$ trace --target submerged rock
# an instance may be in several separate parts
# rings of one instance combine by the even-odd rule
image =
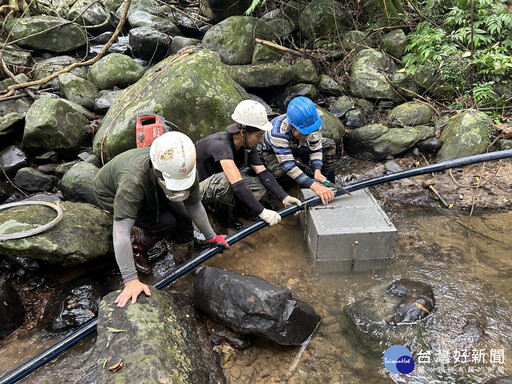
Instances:
[[[22,324],[24,319],[24,309],[19,297],[15,290],[11,286],[4,282],[0,282],[0,338],[6,337]]]
[[[256,276],[245,276],[237,273],[216,268],[205,267],[200,270],[194,281],[194,305],[216,320],[236,331],[261,335],[269,338],[282,345],[300,345],[313,333],[321,318],[309,304],[298,299],[293,299],[291,293],[269,283],[263,279]]]
[[[95,346],[98,352],[97,377],[97,384],[116,383],[135,383],[139,384],[168,383],[224,383],[225,379],[221,371],[217,356],[213,352],[212,345],[208,338],[204,325],[200,322],[192,304],[189,299],[179,294],[159,291],[151,288],[151,296],[140,295],[136,304],[118,308],[114,302],[120,291],[109,293],[101,302],[98,317],[98,338]],[[122,362],[122,368],[114,373],[112,367]]]

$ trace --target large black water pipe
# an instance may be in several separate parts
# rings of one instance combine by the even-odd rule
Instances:
[[[343,186],[347,191],[354,191],[386,182],[443,170],[460,166],[512,157],[512,149],[494,152],[456,159],[419,167],[396,172],[348,184]],[[6,384],[15,383],[59,354],[76,343],[89,334],[96,330],[97,324],[97,319],[93,319],[88,322],[39,354],[28,360],[16,368],[0,377],[0,384]],[[223,247],[212,247],[203,251],[194,257],[159,278],[152,283],[157,289],[161,289],[213,256],[222,251]],[[264,221],[258,220],[227,237],[227,242],[231,245],[267,225]],[[285,217],[307,206],[311,206],[321,202],[319,197],[314,196],[302,201],[302,207],[292,206],[279,210],[280,216]],[[337,191],[337,196],[343,193]]]

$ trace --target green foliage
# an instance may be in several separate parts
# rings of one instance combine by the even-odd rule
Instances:
[[[261,4],[262,5],[267,1],[265,0],[252,0],[250,7],[245,11],[245,14],[248,15],[252,14],[256,7]]]
[[[426,0],[421,3],[423,19],[409,35],[410,42],[406,49],[407,53],[403,59],[407,72],[411,73],[424,66],[435,69],[442,79],[455,85],[461,95],[465,92],[478,105],[499,105],[499,99],[493,89],[494,85],[512,76],[512,14],[508,9],[506,0]],[[465,71],[473,74],[470,83],[466,77],[466,84],[460,83],[463,78],[459,73]],[[449,63],[456,63],[455,67]]]

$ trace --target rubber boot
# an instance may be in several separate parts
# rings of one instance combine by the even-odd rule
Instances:
[[[149,242],[141,229],[136,229],[131,239],[132,241],[132,247],[135,264],[136,269],[141,273],[146,274],[151,274],[152,268],[147,257],[147,251],[154,245]]]
[[[190,242],[182,244],[177,244],[171,241],[171,249],[173,256],[174,261],[176,266],[180,265],[190,259],[194,250],[194,241],[190,241]]]
[[[216,199],[214,203],[214,210],[216,218],[219,220],[222,226],[238,230],[245,226],[235,215],[234,212],[235,205],[220,201],[219,199]]]

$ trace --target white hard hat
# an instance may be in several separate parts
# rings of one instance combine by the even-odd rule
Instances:
[[[153,167],[161,173],[167,189],[173,191],[180,191],[188,189],[193,185],[196,175],[196,154],[195,147],[190,138],[183,133],[172,131],[164,134],[156,138],[151,145],[150,150],[150,156]]]
[[[232,115],[232,119],[238,123],[243,125],[257,128],[264,131],[268,131],[272,129],[272,124],[268,120],[266,111],[264,106],[260,103],[256,101],[252,100],[242,100],[236,107]]]

